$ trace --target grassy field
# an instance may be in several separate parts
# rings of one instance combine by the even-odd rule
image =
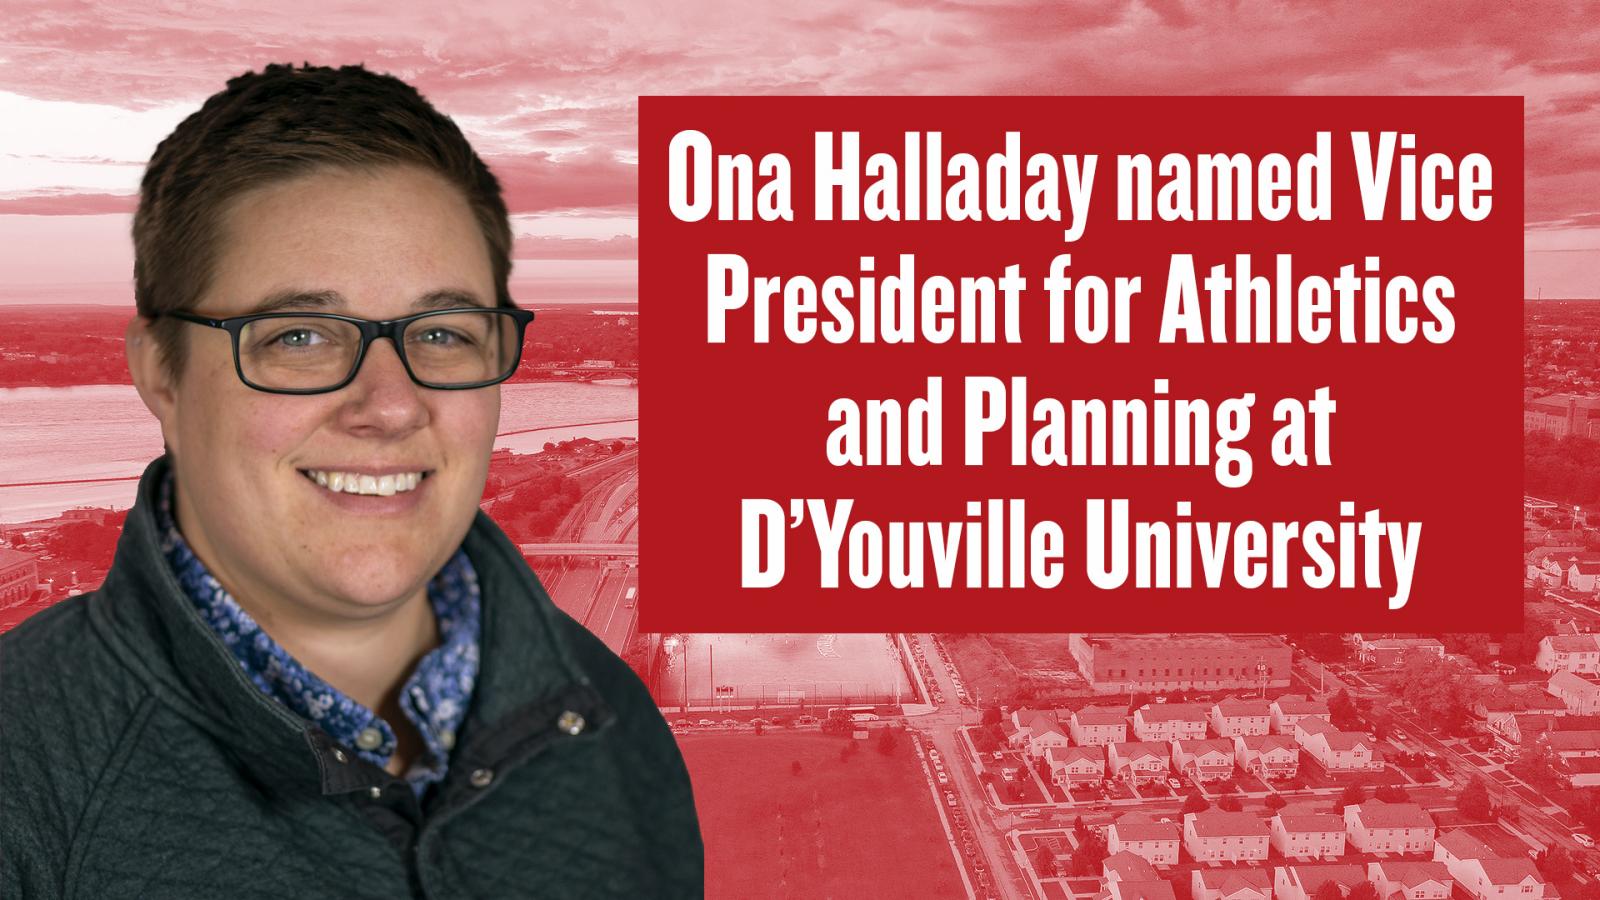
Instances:
[[[692,777],[706,850],[707,898],[918,898],[963,896],[960,879],[910,740],[903,737],[891,756],[879,753],[874,739],[842,762],[839,754],[847,739],[819,734],[772,732],[762,734],[688,734],[678,738]],[[800,762],[800,774],[793,773],[793,762]]]

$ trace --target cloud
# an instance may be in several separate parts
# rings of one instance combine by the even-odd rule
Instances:
[[[638,255],[638,239],[632,236],[620,234],[604,239],[525,235],[516,236],[513,258],[518,259],[586,260],[599,259],[634,260]]]
[[[559,156],[542,152],[488,160],[488,164],[501,183],[509,209],[513,214],[561,210],[603,211],[636,208],[637,165],[620,161],[607,151],[594,150]]]
[[[576,11],[567,3],[482,0],[459,10],[416,4],[369,5],[287,0],[268,8],[242,9],[232,0],[193,0],[163,8],[90,0],[11,0],[0,88],[36,98],[108,104],[125,109],[195,108],[233,76],[271,62],[362,63],[411,81],[462,126],[505,183],[514,211],[543,213],[583,210],[625,215],[636,206],[636,96],[681,94],[1500,94],[1526,97],[1526,210],[1530,223],[1584,221],[1600,207],[1600,16],[1583,0],[1371,3],[1348,0],[818,0],[805,4],[754,4],[732,0],[681,0],[669,15],[641,16],[627,0],[605,0]],[[32,193],[0,202],[47,210],[76,202],[127,209],[110,195],[73,197]],[[104,127],[59,152],[64,160],[108,155],[93,143]],[[36,187],[0,181],[0,193]]]
[[[49,191],[5,196],[0,196],[0,215],[63,216],[91,215],[113,213],[132,214],[137,204],[137,195],[127,194],[87,193],[74,192],[67,189],[58,189]]]

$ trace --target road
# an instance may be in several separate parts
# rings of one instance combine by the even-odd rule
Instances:
[[[970,757],[956,732],[963,725],[977,724],[980,717],[977,710],[955,702],[955,687],[936,651],[932,634],[907,635],[922,647],[934,680],[933,685],[946,700],[931,713],[907,719],[908,724],[925,731],[934,746],[939,752],[956,790],[958,802],[972,824],[971,830],[991,876],[990,881],[1005,900],[1033,900],[1033,893],[1025,877],[1016,865],[1002,834],[1012,827],[1010,814],[1000,813],[991,806],[989,799],[970,762]],[[1004,818],[997,821],[997,813]]]

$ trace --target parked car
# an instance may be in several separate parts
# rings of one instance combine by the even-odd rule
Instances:
[[[1397,729],[1391,732],[1391,736],[1395,739],[1401,740],[1405,740],[1409,739],[1409,735],[1403,731]]]
[[[1585,833],[1581,832],[1573,832],[1571,835],[1573,841],[1586,848],[1592,848],[1596,845],[1594,839]]]
[[[697,724],[703,727],[714,727],[717,723],[710,719],[700,719]]]
[[[1174,791],[1180,790],[1182,787],[1182,782],[1175,778],[1169,778],[1165,780],[1167,784]]]

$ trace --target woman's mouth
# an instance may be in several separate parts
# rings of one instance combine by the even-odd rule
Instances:
[[[429,470],[424,470],[376,475],[321,469],[301,469],[301,473],[310,480],[334,493],[339,493],[376,496],[389,496],[414,490],[422,480],[430,474]]]

